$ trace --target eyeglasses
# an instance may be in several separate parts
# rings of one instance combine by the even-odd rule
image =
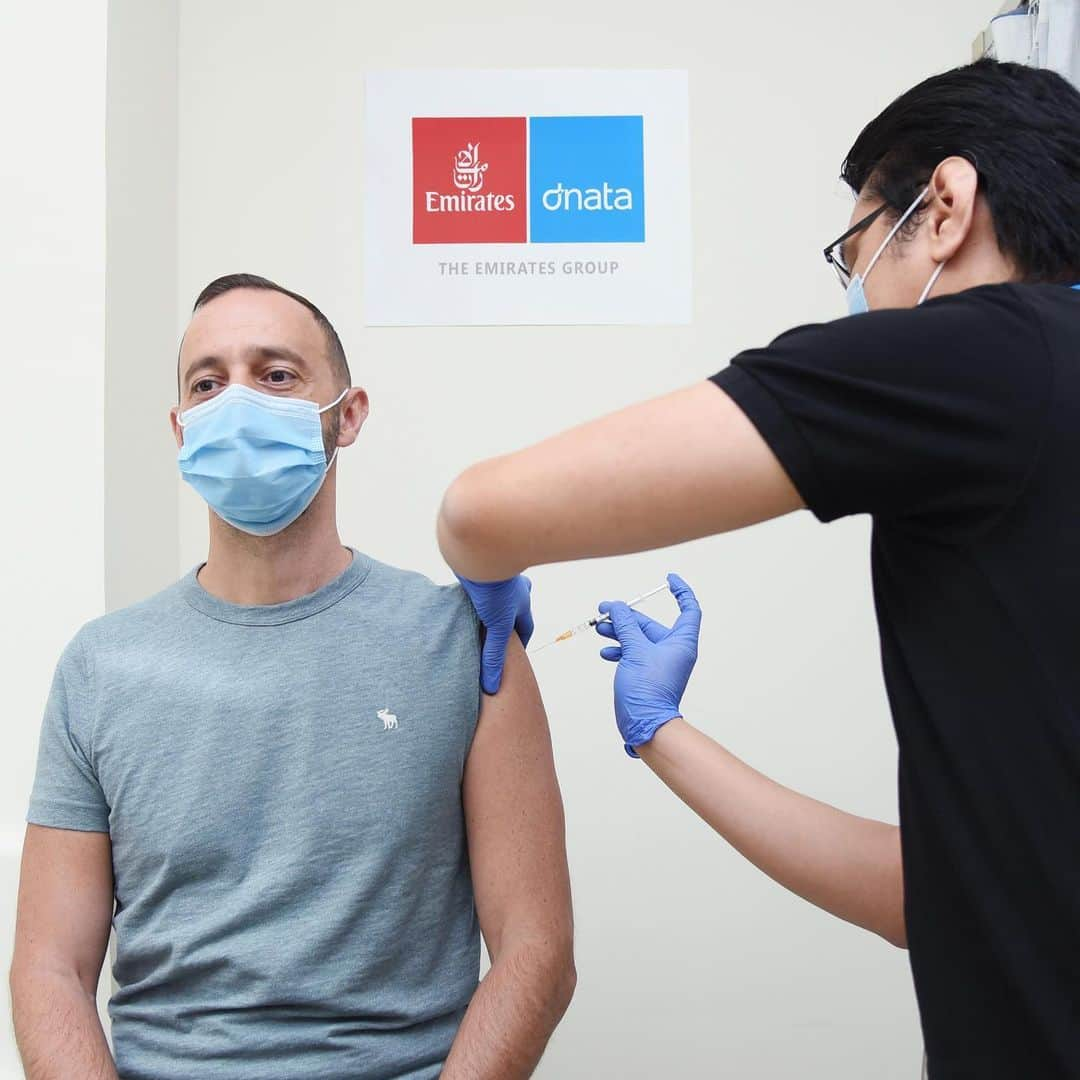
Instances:
[[[846,290],[853,274],[843,258],[843,245],[845,241],[869,227],[887,208],[888,203],[882,203],[879,207],[858,221],[836,240],[824,249],[824,256],[826,260],[834,269],[842,287]]]

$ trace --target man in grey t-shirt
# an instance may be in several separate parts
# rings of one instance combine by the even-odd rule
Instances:
[[[341,545],[336,526],[334,453],[354,442],[368,413],[365,391],[353,387],[337,334],[313,304],[264,280],[235,274],[203,290],[181,346],[175,425],[182,473],[211,506],[208,560],[161,594],[83,626],[59,660],[43,722],[26,835],[11,978],[16,1036],[28,1076],[134,1080],[319,1080],[525,1077],[531,1073],[573,990],[572,924],[561,805],[543,707],[520,642],[514,639],[498,694],[480,692],[480,624],[460,586],[441,586]],[[94,995],[112,923],[116,931],[111,1052],[97,1017]],[[491,955],[491,971],[479,982],[479,932]]]

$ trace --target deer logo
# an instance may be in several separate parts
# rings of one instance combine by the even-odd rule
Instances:
[[[383,721],[383,730],[385,731],[398,728],[398,717],[394,714],[390,712],[388,708],[382,708],[377,711],[377,717]]]

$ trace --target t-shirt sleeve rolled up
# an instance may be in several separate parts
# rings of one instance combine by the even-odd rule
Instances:
[[[939,532],[970,533],[984,526],[1016,501],[1033,462],[1050,399],[1052,361],[1037,318],[1014,285],[984,286],[932,301],[913,309],[884,310],[792,329],[764,348],[745,351],[711,379],[736,401],[771,447],[809,508],[822,522],[862,512]]]
[[[31,823],[59,828],[87,831],[109,832],[109,808],[91,761],[90,738],[91,716],[91,695],[86,661],[80,641],[77,636],[66,647],[57,664],[40,729],[35,777],[26,818]]]

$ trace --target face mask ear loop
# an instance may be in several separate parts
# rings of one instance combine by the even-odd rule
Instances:
[[[320,414],[332,408],[341,402],[352,387],[346,387],[336,399],[327,405],[317,410]]]
[[[338,398],[322,408],[318,410],[320,414],[339,404],[352,387],[346,387],[338,397]],[[328,472],[337,456],[340,447],[335,447],[330,460],[327,464],[325,472]]]
[[[921,305],[926,298],[941,272],[944,269],[945,263],[944,261],[938,264],[917,302],[916,306]]]
[[[930,185],[927,185],[898,220],[875,253],[861,277],[864,281],[891,240],[899,230],[907,219],[919,205],[930,189]]]

